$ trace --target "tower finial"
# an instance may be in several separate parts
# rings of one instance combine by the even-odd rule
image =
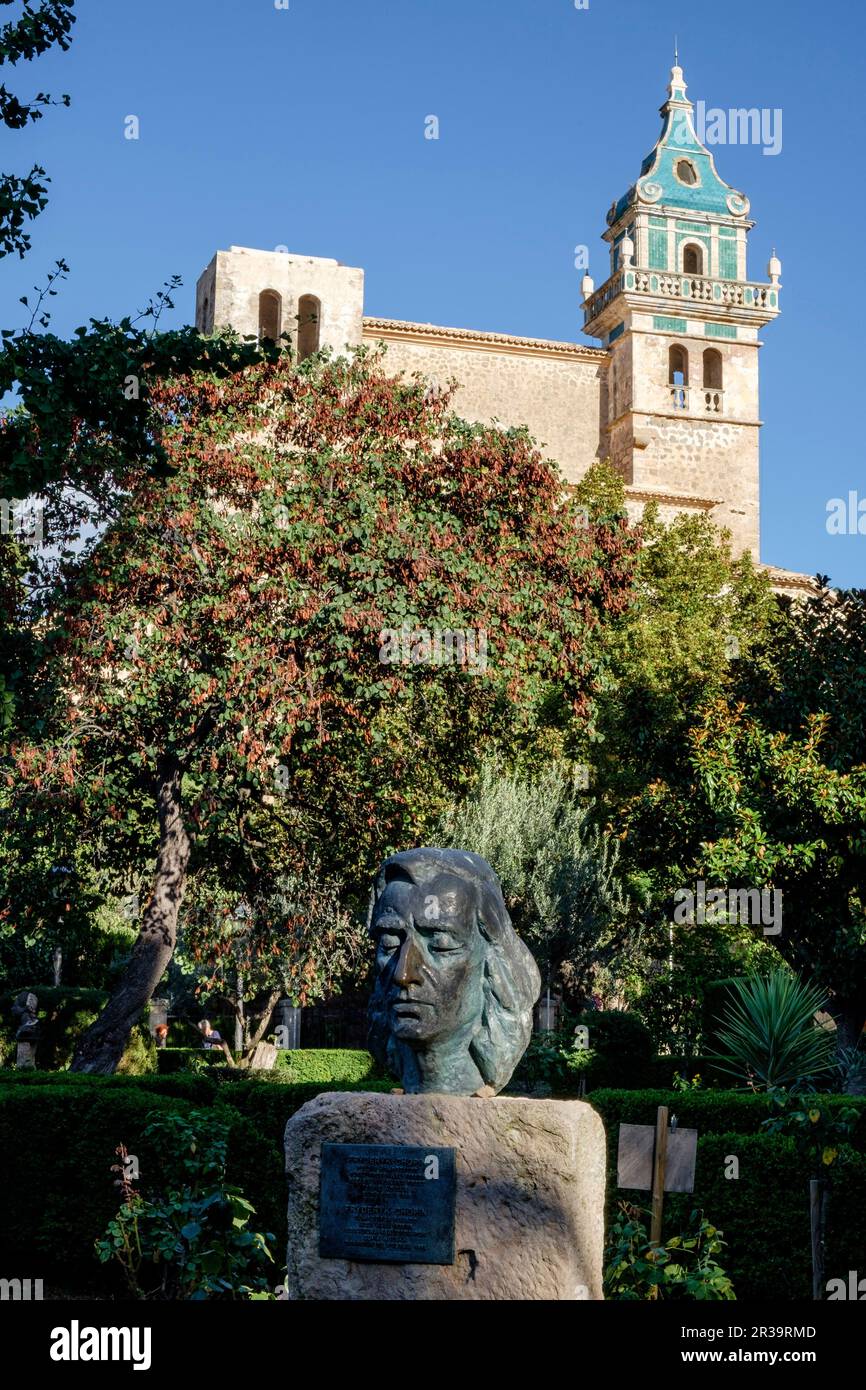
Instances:
[[[678,41],[678,35],[675,35],[675,66],[679,66]]]

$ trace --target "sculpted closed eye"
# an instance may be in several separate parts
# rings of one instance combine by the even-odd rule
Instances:
[[[392,951],[398,949],[401,943],[401,939],[395,932],[386,932],[379,935],[379,947],[387,951]]]
[[[455,938],[448,933],[438,931],[433,933],[431,942],[432,949],[439,951],[460,950],[460,944]]]

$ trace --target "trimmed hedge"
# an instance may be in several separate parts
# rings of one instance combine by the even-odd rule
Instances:
[[[153,1111],[213,1108],[229,1123],[228,1180],[238,1185],[257,1210],[256,1228],[273,1230],[277,1236],[277,1269],[282,1263],[286,1203],[282,1140],[287,1120],[299,1107],[330,1087],[319,1084],[270,1083],[266,1080],[236,1080],[227,1085],[208,1076],[190,1074],[98,1077],[78,1074],[4,1073],[0,1079],[0,1189],[15,1196],[6,1206],[14,1208],[0,1224],[0,1268],[26,1270],[68,1293],[97,1288],[122,1293],[115,1271],[96,1262],[92,1245],[120,1204],[110,1169],[119,1142],[138,1157],[144,1192],[151,1175],[159,1170],[158,1155],[150,1151],[141,1136]],[[345,1083],[338,1088],[347,1091],[391,1090],[392,1081]]]
[[[627,1200],[648,1209],[650,1192],[618,1189],[616,1168],[620,1123],[654,1124],[658,1105],[667,1105],[682,1127],[699,1130],[694,1194],[667,1194],[665,1201],[665,1234],[683,1228],[692,1207],[699,1206],[722,1232],[728,1247],[720,1258],[739,1299],[809,1300],[811,1293],[808,1163],[797,1155],[793,1139],[760,1132],[761,1123],[771,1112],[767,1096],[727,1092],[618,1091],[594,1092],[588,1099],[604,1120],[608,1152],[607,1218],[609,1223],[620,1201]],[[850,1145],[845,1145],[832,1173],[834,1185],[830,1203],[826,1264],[828,1279],[862,1265],[866,1239],[866,1097],[822,1096],[821,1103],[835,1109],[854,1105],[861,1116]],[[739,1178],[725,1177],[730,1156],[738,1158]]]
[[[700,1132],[728,1133],[759,1133],[762,1121],[771,1114],[771,1104],[767,1095],[730,1091],[709,1091],[672,1092],[664,1090],[607,1090],[591,1094],[591,1103],[600,1113],[609,1132],[617,1131],[620,1123],[654,1124],[658,1105],[667,1105],[683,1128],[696,1128]],[[822,1103],[833,1109],[854,1108],[860,1112],[860,1119],[852,1137],[854,1148],[866,1150],[866,1097],[842,1095],[822,1096]]]
[[[103,1271],[93,1255],[93,1243],[120,1204],[110,1166],[118,1161],[114,1150],[121,1141],[138,1157],[143,1178],[156,1167],[157,1157],[141,1137],[148,1114],[157,1106],[163,1111],[189,1109],[189,1103],[170,1096],[159,1096],[121,1081],[113,1086],[3,1087],[0,1093],[0,1169],[3,1190],[13,1198],[6,1202],[0,1244],[3,1267],[37,1272],[47,1285],[74,1292],[79,1286],[98,1285],[120,1292],[121,1286],[115,1271]]]
[[[278,1265],[286,1225],[282,1140],[286,1121],[302,1104],[334,1085],[278,1081],[268,1072],[226,1082],[211,1075],[178,1072],[167,1076],[103,1077],[35,1072],[0,1075],[0,1189],[14,1196],[0,1230],[0,1267],[20,1268],[69,1294],[99,1288],[122,1293],[115,1271],[96,1262],[92,1246],[119,1205],[110,1168],[120,1141],[139,1158],[144,1191],[160,1159],[140,1138],[152,1112],[212,1107],[230,1124],[228,1174],[257,1209],[256,1227],[276,1232]],[[681,1227],[692,1205],[701,1206],[729,1244],[722,1261],[740,1298],[809,1299],[810,1263],[807,1174],[790,1139],[759,1133],[770,1106],[765,1097],[727,1092],[611,1091],[594,1091],[589,1101],[605,1120],[608,1148],[608,1220],[623,1197],[648,1207],[650,1194],[616,1190],[616,1152],[620,1122],[653,1123],[658,1104],[668,1104],[682,1125],[700,1131],[695,1194],[670,1194],[666,1201],[666,1231]],[[862,1115],[851,1146],[845,1146],[834,1169],[827,1253],[828,1279],[862,1266],[866,1237],[866,1098],[822,1097],[831,1107],[854,1105]],[[362,1083],[345,1081],[336,1090],[389,1092],[392,1082],[374,1079]],[[739,1159],[739,1179],[725,1178],[726,1159],[732,1154]]]
[[[371,1054],[365,1050],[351,1049],[282,1049],[278,1051],[274,1072],[280,1072],[280,1082],[299,1083],[337,1084],[362,1082],[370,1079],[384,1079]],[[200,1047],[156,1049],[157,1070],[160,1075],[206,1071],[214,1066],[228,1071],[224,1052],[218,1049],[206,1050]]]
[[[184,1048],[156,1048],[156,1070],[160,1076],[184,1072],[195,1072],[204,1071],[213,1066],[226,1066],[226,1056],[221,1048],[206,1049],[200,1046]]]
[[[292,1081],[297,1083],[308,1082],[341,1084],[345,1082],[361,1082],[372,1079],[379,1080],[384,1079],[371,1054],[364,1050],[342,1049],[283,1049],[278,1052],[276,1067],[289,1072]]]

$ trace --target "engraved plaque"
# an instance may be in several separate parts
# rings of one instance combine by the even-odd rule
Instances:
[[[322,1144],[320,1189],[319,1256],[364,1261],[451,1265],[455,1258],[455,1213],[456,1181],[455,1150],[451,1148],[392,1145]]]

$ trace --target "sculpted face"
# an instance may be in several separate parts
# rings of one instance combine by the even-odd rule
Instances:
[[[396,1077],[404,1093],[442,1093],[467,1096],[494,1095],[507,1083],[530,1038],[533,1006],[540,989],[540,976],[530,953],[514,932],[497,878],[490,865],[478,855],[464,850],[422,847],[394,854],[378,869],[369,924],[375,947],[375,981],[369,1008],[369,1045],[378,1062]]]
[[[444,871],[422,884],[399,881],[390,882],[377,902],[371,925],[376,945],[376,968],[384,998],[388,1026],[394,1038],[421,1049],[449,1039],[468,1040],[479,1024],[483,1007],[482,974],[484,959],[483,942],[476,925],[475,897],[468,883]]]

